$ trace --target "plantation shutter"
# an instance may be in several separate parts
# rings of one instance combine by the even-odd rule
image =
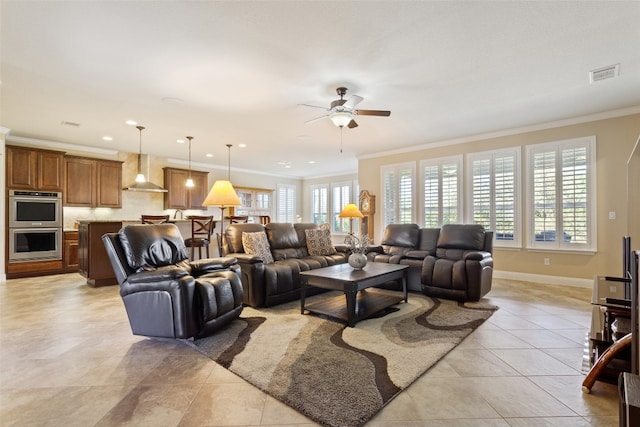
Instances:
[[[421,162],[422,174],[423,206],[423,227],[436,228],[444,224],[456,223],[459,222],[460,210],[459,190],[461,177],[459,172],[462,158],[462,156],[453,158],[426,160]]]
[[[326,186],[319,187],[313,188],[311,197],[312,201],[312,221],[317,224],[322,224],[328,222],[328,189]]]
[[[383,191],[383,226],[395,223],[413,223],[414,200],[414,187],[415,163],[407,163],[402,165],[388,166],[383,167],[381,171]]]
[[[296,191],[295,186],[290,185],[278,184],[278,222],[287,222],[291,223],[295,222],[295,204],[296,206],[295,193]]]
[[[469,200],[469,217],[473,223],[481,224],[487,229],[494,231],[497,246],[517,247],[521,246],[519,210],[519,175],[520,153],[519,149],[506,149],[468,155],[471,174],[469,184],[471,193]]]
[[[595,137],[586,137],[576,139],[528,146],[529,170],[528,176],[532,202],[528,208],[529,224],[528,245],[534,248],[580,250],[591,251],[597,249],[595,218],[591,212],[595,197]]]

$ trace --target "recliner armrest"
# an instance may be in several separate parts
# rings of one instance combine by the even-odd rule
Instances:
[[[430,252],[425,250],[410,250],[405,253],[403,257],[405,258],[412,259],[423,259],[429,255],[430,255]]]
[[[129,284],[146,283],[157,283],[158,282],[175,280],[190,275],[188,271],[172,265],[173,266],[166,266],[151,270],[145,270],[129,275],[126,280]]]
[[[209,258],[200,260],[196,260],[189,263],[192,270],[192,274],[195,278],[203,275],[209,273],[222,270],[227,270],[233,265],[237,264],[238,262],[237,258],[233,257],[217,257],[213,258]]]
[[[489,258],[493,255],[489,252],[481,251],[470,251],[465,253],[463,257],[464,260],[475,260],[480,261],[487,258]]]
[[[369,246],[366,251],[367,255],[369,253],[375,253],[384,254],[384,250],[382,246],[380,245],[376,245],[378,246]]]

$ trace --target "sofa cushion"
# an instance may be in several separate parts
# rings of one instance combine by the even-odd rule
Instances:
[[[332,241],[330,230],[319,229],[306,229],[305,231],[307,248],[310,256],[323,255],[331,255],[337,253]]]
[[[119,232],[120,241],[125,254],[128,265],[134,270],[138,272],[144,270],[152,270],[159,267],[175,264],[188,258],[187,251],[183,239],[177,226],[173,224],[132,224],[122,228]]]
[[[302,258],[308,256],[306,242],[304,241],[305,235],[304,231],[298,232],[293,223],[272,223],[265,225],[266,231],[273,257],[276,261],[294,258]]]
[[[261,258],[266,265],[274,262],[270,249],[269,243],[265,232],[243,232],[242,235],[243,248],[245,253],[251,255],[255,255]]]

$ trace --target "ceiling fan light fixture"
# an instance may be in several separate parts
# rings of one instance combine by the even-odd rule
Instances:
[[[341,128],[346,126],[350,123],[352,119],[352,115],[350,112],[340,111],[339,112],[335,112],[330,115],[331,122],[332,121],[337,127],[341,127]]]

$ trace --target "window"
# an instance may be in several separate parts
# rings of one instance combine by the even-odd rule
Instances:
[[[278,184],[277,188],[278,196],[278,203],[277,214],[278,222],[287,222],[291,223],[295,222],[296,196],[296,188],[294,185]]]
[[[597,247],[596,240],[595,211],[595,136],[527,146],[527,186],[529,194],[527,206],[527,246],[531,248],[546,249],[594,251]]]
[[[351,192],[352,188],[350,183],[337,183],[331,185],[332,189],[332,232],[339,233],[347,233],[351,230],[349,228],[350,220],[347,218],[339,218],[339,215],[345,205],[351,202]]]
[[[421,178],[423,199],[421,217],[423,221],[423,227],[436,228],[446,224],[461,222],[462,218],[461,188],[462,176],[462,156],[448,158],[427,160],[420,161]]]
[[[328,185],[323,185],[321,186],[315,186],[311,188],[311,208],[312,222],[319,225],[320,224],[328,223]]]
[[[487,229],[494,231],[496,246],[509,247],[521,247],[520,200],[520,148],[510,148],[510,149],[470,154],[468,156],[468,169],[469,173],[468,186],[468,210],[467,214],[468,222],[481,224]]]
[[[401,164],[381,166],[382,192],[383,199],[382,228],[389,224],[402,223],[414,223],[414,209],[415,167],[415,162]]]

